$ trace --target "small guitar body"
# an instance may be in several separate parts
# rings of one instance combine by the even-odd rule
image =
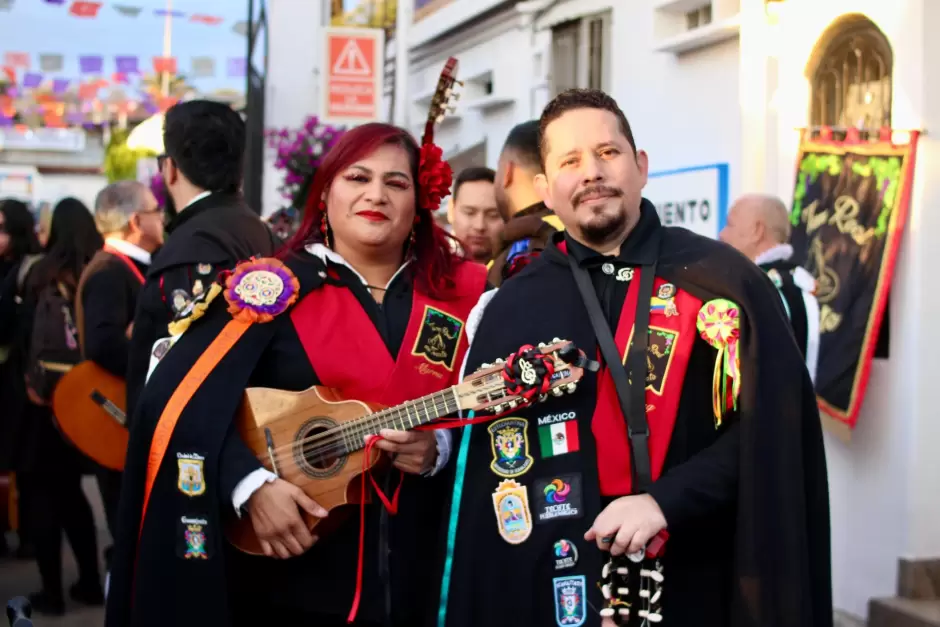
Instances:
[[[363,472],[364,447],[346,451],[354,446],[350,435],[330,434],[331,430],[383,409],[381,405],[343,399],[335,389],[316,386],[301,392],[292,392],[266,388],[248,388],[235,421],[238,433],[267,469],[300,488],[312,499],[332,513],[323,520],[302,513],[309,528],[319,535],[327,533],[346,516],[333,516],[333,510],[345,505],[359,505],[360,485],[355,479]],[[226,531],[233,546],[248,554],[264,555],[249,516],[231,520]],[[381,450],[372,449],[368,469],[375,467],[382,457]],[[337,445],[325,451],[312,445],[334,441]]]
[[[84,454],[102,466],[115,471],[123,470],[129,437],[125,416],[126,388],[124,380],[112,374],[91,361],[84,361],[71,368],[57,383],[53,397],[53,410],[59,429],[68,440]]]

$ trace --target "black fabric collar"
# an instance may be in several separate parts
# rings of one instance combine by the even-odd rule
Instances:
[[[238,194],[231,194],[213,193],[202,198],[188,206],[171,219],[165,228],[167,233],[171,233],[182,225],[188,221],[214,207],[236,204],[239,199]]]
[[[566,242],[567,249],[582,267],[594,267],[605,262],[616,261],[629,266],[639,266],[651,264],[658,259],[659,250],[657,232],[663,228],[655,208],[650,201],[643,199],[641,203],[641,213],[639,221],[628,235],[621,247],[619,255],[615,256],[604,255],[575,240],[565,231],[554,235],[544,254],[553,262],[567,264],[565,256],[557,247],[562,241]]]
[[[518,217],[523,217],[536,214],[542,212],[546,212],[551,213],[550,211],[543,202],[538,202],[523,209],[514,214],[510,219]]]

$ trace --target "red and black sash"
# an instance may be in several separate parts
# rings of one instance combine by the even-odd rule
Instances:
[[[142,286],[145,282],[145,277],[132,259],[111,246],[105,243],[103,250],[123,261],[140,283]]]
[[[485,285],[485,268],[476,264],[464,263],[459,266],[456,279],[455,299],[447,301],[435,300],[415,289],[409,323],[396,359],[391,356],[375,326],[349,289],[327,283],[309,293],[291,311],[292,322],[313,368],[322,385],[340,390],[347,398],[393,405],[433,393],[457,382],[464,355],[469,345],[465,329],[467,317],[482,293]]]
[[[702,303],[699,299],[655,276],[651,306],[647,355],[646,416],[650,432],[648,442],[652,480],[656,480],[661,474],[675,424],[685,375],[696,335],[696,318]],[[592,420],[592,430],[597,444],[600,493],[607,496],[632,494],[631,453],[627,431],[611,375],[606,367],[599,377],[597,399]],[[628,290],[615,335],[615,342],[625,361],[632,338],[642,269],[637,268]],[[656,296],[670,292],[672,296],[666,300]]]

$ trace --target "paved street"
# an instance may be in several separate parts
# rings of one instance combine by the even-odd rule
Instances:
[[[40,583],[35,562],[4,559],[0,561],[0,598],[5,606],[7,600],[18,595],[26,595],[39,589]],[[33,616],[34,627],[103,627],[103,609],[85,607],[67,599],[67,614],[63,617],[47,617],[37,614]],[[85,478],[85,490],[91,502],[100,534],[98,547],[106,545],[110,540],[105,526],[103,510],[97,488],[93,479]],[[68,543],[64,540],[64,577],[66,592],[68,587],[77,577],[76,567]],[[4,612],[0,626],[4,627],[8,625]]]

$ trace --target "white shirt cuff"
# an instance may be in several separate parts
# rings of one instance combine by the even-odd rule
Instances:
[[[437,444],[437,450],[438,454],[437,459],[433,468],[425,473],[425,476],[433,476],[446,466],[449,460],[451,449],[452,435],[448,429],[440,429],[434,431]]]
[[[272,482],[277,479],[277,475],[262,467],[250,473],[237,484],[232,494],[232,501],[237,515],[241,517],[242,509],[249,499],[251,495],[266,483]]]

